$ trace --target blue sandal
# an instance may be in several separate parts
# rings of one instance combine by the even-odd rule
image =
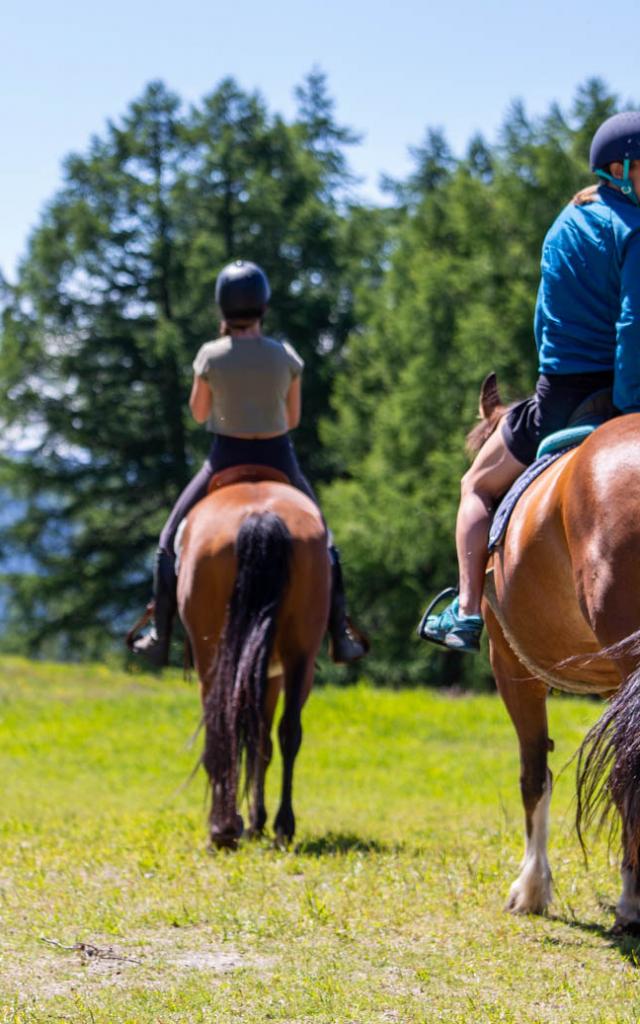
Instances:
[[[458,591],[454,588],[448,588],[436,596],[425,611],[417,630],[418,636],[427,641],[457,651],[476,653],[480,650],[480,640],[483,628],[483,621],[480,615],[461,616],[459,609]],[[453,596],[453,601],[439,614],[432,614],[433,609],[440,601]]]

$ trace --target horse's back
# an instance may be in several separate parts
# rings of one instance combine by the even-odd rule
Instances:
[[[610,691],[618,685],[619,672],[609,661],[595,660],[586,671],[584,665],[560,665],[565,659],[582,655],[594,655],[604,646],[620,640],[640,626],[640,450],[637,440],[640,417],[625,415],[602,426],[578,448],[559,459],[532,484],[516,507],[501,549],[494,555],[488,599],[510,644],[528,667],[548,667],[551,683],[567,689]]]
[[[291,538],[289,583],[284,594],[279,616],[277,647],[286,635],[292,644],[308,645],[310,636],[318,635],[318,646],[325,629],[328,612],[330,576],[326,528],[318,507],[303,493],[290,485],[273,481],[257,481],[232,484],[207,496],[192,511],[188,517],[181,544],[178,598],[180,613],[193,642],[200,634],[218,636],[237,571],[236,539],[243,523],[253,515],[271,514],[277,516],[286,527]]]
[[[319,509],[304,493],[289,485],[273,481],[245,481],[230,485],[209,495],[196,506],[188,518],[182,550],[197,549],[198,555],[214,554],[235,543],[235,538],[243,521],[253,513],[271,512],[279,516],[286,524],[292,536],[304,542],[315,542],[327,534]]]

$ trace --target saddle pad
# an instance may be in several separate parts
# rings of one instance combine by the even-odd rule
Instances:
[[[576,440],[560,450],[553,451],[535,460],[516,480],[501,501],[494,515],[490,528],[488,546],[489,553],[493,552],[502,540],[510,518],[516,503],[531,483],[547,468],[569,450],[580,442]]]

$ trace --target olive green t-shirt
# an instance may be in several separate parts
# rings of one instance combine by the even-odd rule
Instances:
[[[208,430],[222,435],[286,433],[287,429],[286,397],[293,379],[301,374],[305,363],[290,344],[265,337],[240,337],[226,336],[206,343],[200,348],[193,362],[194,373],[208,382],[213,396],[212,411],[206,425]]]

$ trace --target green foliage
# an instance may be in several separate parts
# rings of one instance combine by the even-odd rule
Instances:
[[[29,571],[5,576],[8,617],[4,647],[77,656],[105,651],[134,609],[146,599],[149,552],[170,506],[204,451],[205,438],[184,416],[192,358],[200,344],[215,333],[212,292],[216,271],[233,256],[249,256],[265,266],[274,288],[267,329],[292,341],[305,359],[303,418],[295,440],[303,467],[320,488],[327,518],[341,546],[354,615],[373,636],[369,670],[377,680],[488,685],[486,661],[446,656],[417,643],[413,630],[428,595],[455,581],[454,528],[459,480],[465,469],[464,436],[475,420],[480,381],[491,368],[497,371],[506,399],[523,398],[533,387],[536,365],[532,326],[542,238],[560,209],[589,180],[587,154],[594,128],[620,105],[598,78],[582,84],[568,113],[554,104],[545,116],[531,119],[520,101],[513,102],[495,145],[476,135],[460,159],[451,152],[443,128],[428,128],[406,181],[386,181],[391,203],[381,209],[358,203],[345,151],[358,137],[337,123],[324,76],[314,69],[296,92],[298,111],[290,123],[269,112],[262,97],[227,79],[188,112],[162,83],[152,83],[119,123],[111,123],[85,154],[67,158],[65,185],[31,238],[16,290],[2,286],[3,327],[0,354],[0,415],[9,439],[24,431],[34,444],[28,457],[6,451],[0,465],[0,483],[24,502],[25,516],[2,536],[3,554],[26,553]]]

